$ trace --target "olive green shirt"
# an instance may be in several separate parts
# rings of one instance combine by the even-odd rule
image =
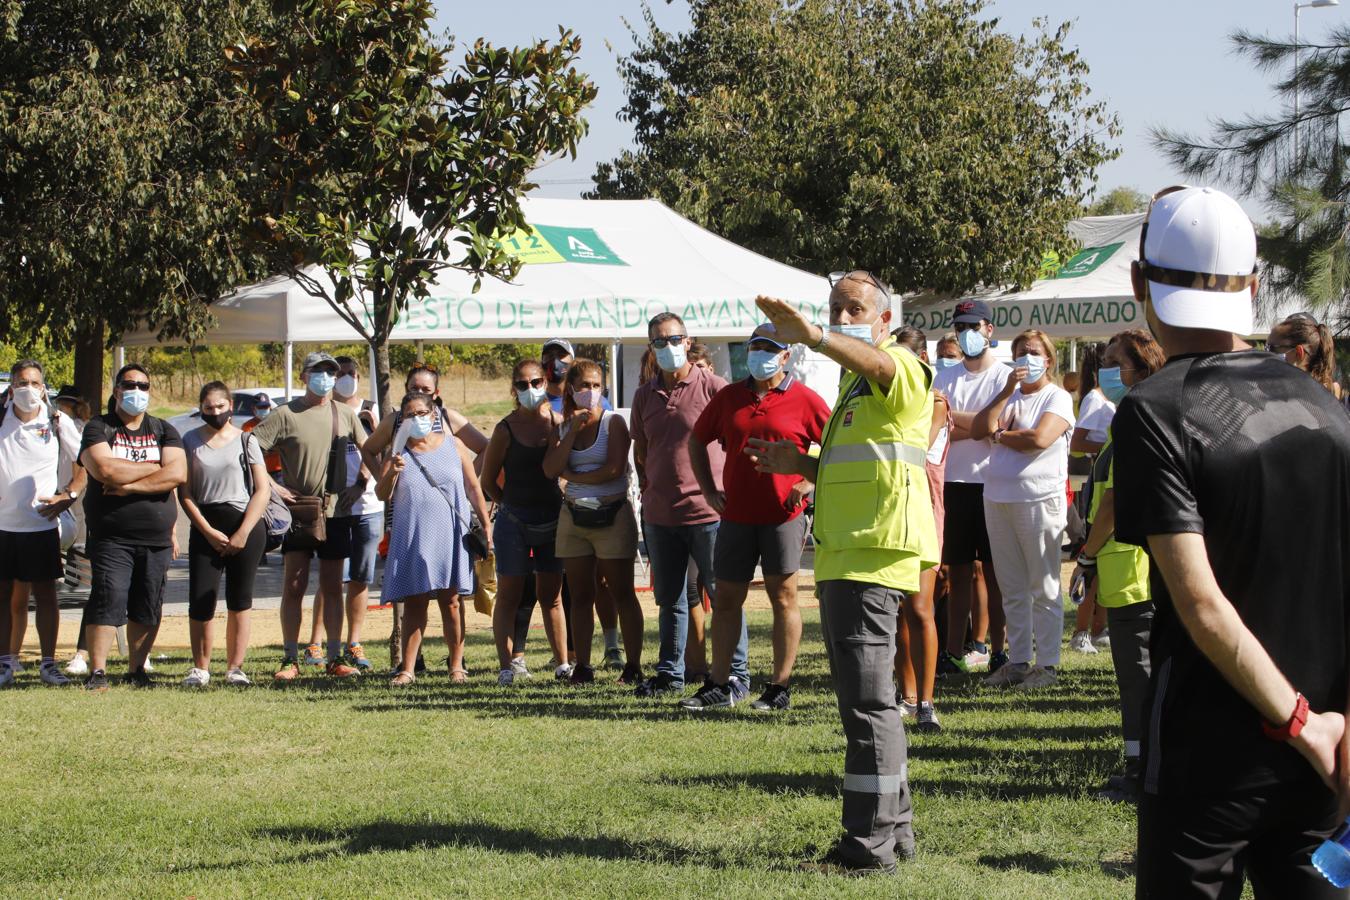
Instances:
[[[332,402],[311,405],[304,395],[281,406],[259,424],[252,433],[264,451],[276,450],[280,454],[284,485],[298,495],[317,497],[329,494],[328,516],[335,515],[336,494],[346,486],[346,449],[348,440],[359,444],[363,436],[355,410],[345,404]],[[335,442],[333,434],[333,408],[337,411],[337,450],[332,454]]]

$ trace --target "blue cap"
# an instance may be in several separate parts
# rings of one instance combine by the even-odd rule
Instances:
[[[771,343],[780,349],[788,349],[789,345],[779,341],[768,335],[776,335],[776,328],[771,322],[765,322],[756,327],[752,332],[749,341],[761,340]]]

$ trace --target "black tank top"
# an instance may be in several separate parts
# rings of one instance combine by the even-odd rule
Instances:
[[[530,447],[518,441],[508,423],[504,421],[510,439],[503,466],[504,477],[503,502],[512,506],[550,508],[557,510],[561,505],[561,493],[556,479],[550,479],[543,473],[542,465],[548,446]]]

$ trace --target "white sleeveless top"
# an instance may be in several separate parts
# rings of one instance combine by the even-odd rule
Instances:
[[[597,470],[606,464],[608,456],[608,437],[611,421],[615,413],[611,411],[604,411],[594,444],[583,450],[574,449],[570,451],[568,465],[571,470],[580,473]],[[585,484],[569,481],[566,486],[565,497],[570,500],[586,498],[603,498],[626,494],[628,489],[628,468],[625,462],[624,472],[618,477],[602,484]],[[563,426],[562,434],[566,435],[571,425],[570,421]]]

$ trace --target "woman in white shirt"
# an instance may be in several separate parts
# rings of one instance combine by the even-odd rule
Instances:
[[[974,439],[991,437],[994,444],[986,474],[984,498],[987,528],[1006,613],[1010,662],[985,680],[987,684],[1031,689],[1052,685],[1057,677],[1063,622],[1060,576],[1061,546],[1067,511],[1066,499],[1068,435],[1075,421],[1071,396],[1051,379],[1056,364],[1052,339],[1039,330],[1027,330],[1012,341],[1013,365],[1002,392],[972,420],[971,433]]]

